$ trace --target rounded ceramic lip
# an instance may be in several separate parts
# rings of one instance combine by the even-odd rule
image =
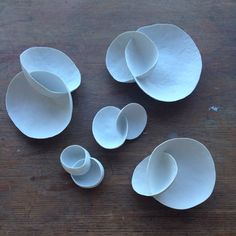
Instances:
[[[72,118],[73,103],[72,98],[70,93],[68,92],[69,103],[68,103],[71,108],[70,111],[70,117],[68,121],[67,120],[67,125],[58,132],[52,135],[43,137],[39,137],[33,136],[29,134],[24,133],[19,126],[15,123],[14,119],[10,114],[8,111],[9,111],[8,99],[9,97],[9,92],[12,86],[17,79],[20,79],[20,76],[24,76],[25,77],[24,73],[22,71],[18,73],[17,73],[10,82],[8,86],[6,95],[5,102],[6,109],[11,120],[18,129],[19,131],[25,135],[30,138],[39,139],[45,139],[49,138],[54,137],[64,131],[69,124]],[[31,87],[33,90],[34,88],[30,86],[30,84],[29,83],[29,87]],[[67,89],[66,85],[65,88],[66,89]]]
[[[180,210],[186,210],[192,208],[201,204],[207,200],[211,195],[214,189],[215,184],[216,180],[216,175],[214,162],[212,157],[209,151],[206,147],[206,146],[199,142],[199,141],[189,138],[173,138],[175,139],[171,139],[167,140],[156,147],[153,152],[157,149],[169,142],[175,142],[176,140],[189,141],[193,142],[202,147],[207,154],[210,158],[210,163],[211,161],[212,169],[215,171],[212,173],[214,179],[211,180],[215,182],[214,183],[211,187],[211,192],[210,190],[208,196],[203,199],[197,204],[195,204],[189,207],[183,208],[179,207],[175,207],[171,204],[167,204],[157,198],[163,194],[161,193],[167,193],[170,188],[172,185],[173,183],[174,185],[176,180],[173,181],[173,182],[167,189],[159,194],[158,194],[154,196],[153,197],[162,204],[170,208]],[[142,162],[147,162],[146,165],[147,165],[146,170],[150,164],[151,155],[142,160],[136,167],[133,173],[132,180],[132,186],[135,192],[136,192],[141,195],[142,195],[140,192],[136,191],[137,190],[133,187],[134,185],[133,180],[134,182],[134,173],[141,167],[139,167]]]
[[[83,146],[77,145],[71,145],[67,147],[61,152],[60,159],[60,161],[62,165],[66,172],[70,173],[71,175],[74,171],[74,175],[76,172],[76,175],[82,175],[86,173],[89,170],[90,166],[90,155],[87,150],[82,147]],[[84,153],[84,158],[82,159],[80,159],[72,166],[67,165],[64,161],[65,156],[70,149],[81,149]],[[83,164],[78,167],[73,167],[80,161],[83,160]]]
[[[117,39],[118,41],[119,39],[124,37],[124,35],[129,34],[135,34],[133,33],[137,31],[126,31],[128,32],[124,32],[120,34],[114,39],[112,41],[108,47],[107,52],[106,50],[106,54],[105,61],[106,67],[109,73],[116,81],[126,83],[134,83],[135,81],[130,71],[130,77],[131,75],[132,79],[125,81],[121,81],[114,77],[113,72],[112,74],[110,70],[109,59],[109,54],[110,54],[113,47],[116,43]]]
[[[151,155],[144,158],[135,168],[133,172],[131,183],[133,190],[138,194],[142,196],[151,197],[155,197],[155,196],[160,194],[166,191],[171,185],[174,181],[177,175],[178,171],[178,167],[176,162],[174,158],[169,154],[174,160],[176,164],[177,170],[173,179],[161,190],[156,193],[150,191],[150,184],[148,180],[149,180],[149,176],[147,170],[148,169],[147,166],[144,171],[145,171],[146,179],[144,176],[145,180],[143,179],[141,180],[146,182],[146,187],[148,188],[148,192],[147,190],[146,193],[140,191],[135,187],[136,185],[134,180],[134,176],[135,174],[138,170],[139,169],[142,162],[147,162],[146,166],[148,165],[149,160],[151,156]]]
[[[154,196],[155,200],[159,201],[162,204],[168,207],[178,210],[185,210],[190,209],[199,205],[203,203],[210,197],[214,190],[216,179],[216,173],[214,161],[211,154],[205,145],[204,145],[200,142],[194,139],[188,138],[173,138],[175,139],[171,139],[167,140],[161,144],[157,147],[156,148],[165,144],[169,142],[174,142],[176,140],[185,140],[190,141],[194,143],[195,143],[203,148],[211,159],[211,163],[214,170],[214,183],[211,187],[211,191],[209,193],[207,197],[206,197],[198,203],[189,207],[185,208],[180,208],[171,206],[165,203],[159,199],[158,198],[161,194]],[[150,160],[149,158],[149,162],[150,164]],[[166,192],[169,190],[165,191]]]
[[[127,140],[132,140],[139,137],[141,135],[145,128],[147,123],[147,113],[144,107],[141,105],[137,103],[130,103],[128,104],[121,109],[117,119],[117,122],[119,118],[125,114],[122,113],[126,113],[125,111],[131,107],[133,106],[134,107],[138,107],[139,111],[141,111],[142,109],[144,120],[144,122],[142,126],[143,126],[142,129],[140,129],[138,133],[134,136],[130,135],[130,131],[129,133],[130,127],[134,122],[130,121],[128,120],[130,119],[127,119],[128,123],[128,131],[126,137]]]
[[[73,175],[71,175],[71,177],[74,183],[78,186],[82,188],[90,189],[91,188],[97,187],[102,181],[104,177],[104,168],[102,164],[95,158],[91,157],[91,167],[93,163],[98,166],[98,167],[100,171],[100,179],[99,177],[98,181],[91,185],[90,186],[86,185],[81,185],[78,181],[77,182],[75,178],[79,176]],[[89,175],[90,170],[85,174],[88,174]]]
[[[116,107],[112,106],[106,106],[104,107],[97,112],[93,120],[92,125],[92,132],[95,139],[98,144],[104,148],[109,149],[114,149],[120,147],[125,141],[127,136],[128,130],[128,124],[126,121],[126,131],[123,135],[123,139],[121,143],[119,145],[111,146],[113,147],[109,146],[108,146],[100,141],[97,137],[96,134],[95,129],[97,118],[98,116],[106,110],[109,109],[114,109],[120,112],[120,109]],[[117,117],[118,119],[119,114],[119,112]],[[119,132],[117,128],[116,130]]]
[[[196,44],[190,35],[187,33],[181,28],[173,24],[153,24],[151,25],[143,26],[137,29],[137,31],[141,30],[142,29],[151,28],[157,26],[169,26],[179,30],[186,36],[190,39],[195,47],[196,51],[197,50],[200,57],[201,65],[199,73],[199,76],[197,80],[196,81],[195,86],[193,86],[191,90],[186,94],[180,98],[169,100],[163,99],[159,97],[157,98],[150,94],[142,88],[142,84],[135,78],[135,80],[138,85],[143,91],[145,93],[149,96],[156,100],[164,102],[173,102],[181,100],[189,96],[195,89],[200,79],[201,74],[202,70],[202,59],[200,51]]]
[[[149,96],[156,100],[164,102],[173,102],[181,100],[185,98],[191,94],[193,92],[197,85],[200,79],[202,68],[202,60],[200,52],[196,44],[193,40],[189,34],[188,34],[183,30],[179,27],[175,25],[171,24],[154,24],[150,25],[141,27],[136,31],[141,32],[140,30],[145,28],[149,28],[157,26],[163,26],[172,27],[180,31],[181,31],[181,33],[188,37],[191,42],[192,42],[194,49],[194,50],[198,52],[199,62],[200,63],[199,67],[199,71],[197,72],[195,77],[197,78],[195,82],[181,95],[182,94],[177,94],[176,97],[171,96],[171,97],[166,96],[162,96],[158,95],[158,96],[152,92],[148,92],[148,90],[147,88],[143,88],[142,82],[142,78],[136,78],[133,76],[134,79],[140,88]],[[114,41],[122,35],[128,32],[124,32],[116,37],[112,42],[108,48],[106,58],[106,65],[108,70],[112,77],[119,82],[134,82],[133,80],[131,81],[122,81],[118,80],[114,77],[113,77],[112,73],[110,73],[109,68],[107,64],[107,58],[108,52],[110,49],[110,47]],[[169,90],[167,94],[171,93],[170,92]],[[158,49],[158,45],[156,45],[157,47]],[[157,66],[158,68],[158,64],[157,62]],[[148,37],[145,33],[144,34]]]
[[[110,74],[116,81],[126,83],[131,83],[135,82],[135,81],[134,77],[130,71],[129,67],[125,58],[126,50],[128,43],[131,41],[135,34],[139,34],[143,36],[148,40],[149,40],[152,45],[156,48],[156,46],[152,40],[147,37],[144,33],[136,31],[127,31],[120,34],[114,39],[113,40],[108,47],[106,54],[105,61],[106,67],[108,70],[108,71]],[[119,77],[114,76],[114,74],[111,69],[110,62],[110,55],[113,49],[113,47],[115,47],[117,43],[117,40],[122,47],[122,49],[124,45],[124,49],[124,57],[129,75],[130,79],[128,80],[121,80],[117,78]],[[149,70],[153,68],[155,65],[159,56],[158,49],[156,49],[157,51],[157,58],[154,64],[149,68],[148,68]],[[124,40],[128,42],[125,45],[124,44]],[[126,37],[129,37],[128,41],[126,39]],[[144,74],[148,73],[147,72],[146,70]]]
[[[153,192],[149,195],[144,195],[147,196],[154,196],[162,193],[168,189],[174,181],[177,175],[178,171],[178,166],[176,161],[172,155],[166,152],[163,152],[162,155],[163,158],[163,154],[168,155],[168,157],[174,165],[176,169],[174,171],[172,176],[169,180],[167,184],[161,189],[157,192]],[[147,173],[149,189],[150,189],[150,177],[148,170],[150,167],[150,160],[152,157],[152,153],[149,157],[148,162],[147,171],[148,173]]]
[[[33,50],[50,50],[60,54],[66,58],[66,60],[67,60],[77,68],[79,74],[79,78],[78,81],[74,87],[70,86],[67,85],[65,81],[61,80],[66,84],[66,86],[70,92],[72,92],[74,91],[80,86],[81,82],[81,74],[77,66],[76,65],[68,55],[61,51],[55,48],[45,46],[35,46],[33,47],[27,48],[27,49],[23,51],[20,55],[20,62],[23,70],[24,69],[30,76],[30,73],[28,73],[26,68],[23,66],[22,61],[24,59],[22,59],[25,54],[28,53]],[[34,81],[38,83],[35,79]],[[41,86],[45,88],[42,84]],[[31,75],[32,79],[34,78]]]
[[[128,51],[129,47],[136,36],[131,38],[128,42],[125,48],[125,59],[127,66],[134,78],[135,80],[135,77],[141,78],[151,72],[156,65],[159,57],[159,52],[157,47],[153,41],[143,33],[138,31],[134,31],[139,34],[137,36],[137,38],[141,36],[141,34],[144,39],[145,37],[146,42],[149,42],[146,44],[149,44],[149,49],[151,45],[155,55],[153,60],[153,57],[152,59],[152,63],[146,68],[145,69],[141,74],[135,75],[132,72],[132,68],[131,70],[130,64],[128,60]],[[144,55],[140,55],[141,58]]]

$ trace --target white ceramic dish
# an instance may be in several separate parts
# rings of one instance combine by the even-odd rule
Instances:
[[[216,177],[215,166],[211,155],[207,148],[202,144],[195,140],[187,138],[177,138],[173,139],[170,139],[156,147],[152,154],[139,163],[135,169],[132,178],[132,188],[139,194],[147,196],[152,196],[161,203],[171,208],[182,210],[191,208],[196,206],[207,200],[212,193],[215,185]],[[158,169],[159,164],[157,160],[164,153],[168,153],[175,159],[178,169],[175,179],[172,171],[168,172],[172,174],[166,175],[172,178],[164,178],[167,180],[167,184],[162,188],[157,188],[159,186],[155,181],[158,177],[158,171],[154,171]],[[175,165],[168,165],[162,167],[162,173],[165,173],[166,167],[173,166],[169,170],[175,169]],[[154,194],[159,191],[157,195]]]
[[[46,72],[38,72],[41,78],[41,73],[48,79],[54,81],[54,85],[57,90],[57,92],[50,90],[35,83],[33,88],[25,77],[23,72],[19,72],[12,80],[9,85],[6,96],[6,108],[9,116],[17,128],[25,135],[32,138],[40,139],[52,137],[62,132],[70,122],[72,115],[73,104],[71,95],[62,81],[54,75]],[[40,93],[36,91],[40,89]],[[37,78],[37,71],[35,75]]]
[[[153,24],[155,25],[145,26],[140,28],[136,31],[124,32],[114,39],[108,48],[106,56],[106,66],[112,77],[119,82],[136,82],[141,89],[148,95],[155,99],[160,101],[171,102],[179,100],[184,98],[191,94],[199,81],[202,68],[202,61],[200,53],[195,43],[189,35],[177,26],[170,24]]]
[[[74,175],[83,175],[88,172],[89,168],[90,170],[91,164],[90,155],[87,150],[82,147],[78,145],[71,145],[64,149],[62,153],[61,152],[60,160],[61,164],[65,170],[66,171],[71,174]]]
[[[82,147],[78,145],[71,145],[63,150],[60,156],[60,160],[61,164],[65,171],[69,173],[70,174],[72,179],[77,186],[84,188],[93,188],[99,185],[102,181],[104,177],[104,169],[101,163],[96,159],[90,156],[89,152],[85,149]]]
[[[113,106],[109,106],[105,107],[98,111],[93,120],[92,126],[92,130],[94,137],[98,144],[107,149],[112,149],[117,148],[122,145],[125,141],[127,139],[131,140],[137,138],[143,131],[146,125],[147,121],[147,114],[144,108],[140,105],[136,103],[130,103],[121,110]]]
[[[48,72],[55,75],[61,79],[67,87],[70,92],[71,92],[78,88],[81,82],[81,75],[79,70],[71,59],[64,53],[56,49],[48,47],[33,47],[24,51],[20,56],[20,61],[22,69],[26,77],[30,83],[35,82],[31,80],[33,79],[38,80],[32,76],[33,72],[41,71]]]
[[[71,175],[72,179],[77,186],[84,188],[93,188],[98,186],[102,181],[104,177],[104,168],[100,162],[96,159],[91,157],[91,166],[88,172],[83,175]],[[76,165],[75,166],[76,168]]]

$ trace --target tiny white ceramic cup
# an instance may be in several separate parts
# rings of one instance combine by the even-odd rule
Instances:
[[[67,172],[72,175],[82,175],[86,174],[89,170],[91,165],[90,155],[87,150],[82,147],[78,145],[72,145],[70,146],[69,146],[63,150],[60,156],[60,160],[61,164],[65,170]]]

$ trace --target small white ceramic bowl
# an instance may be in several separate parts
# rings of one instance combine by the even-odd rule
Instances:
[[[60,160],[61,164],[65,171],[69,173],[70,174],[72,179],[77,186],[84,188],[93,188],[99,185],[102,181],[104,177],[104,169],[101,163],[96,159],[90,156],[89,152],[85,149],[82,147],[78,145],[73,145],[69,146],[63,150],[60,156]]]
[[[61,164],[65,170],[67,172],[73,175],[83,175],[88,172],[89,168],[90,170],[91,164],[90,155],[87,150],[82,147],[78,145],[71,145],[64,149],[62,153],[61,152],[60,160]]]
[[[120,147],[124,143],[126,139],[130,140],[138,137],[143,131],[146,125],[147,121],[147,114],[145,110],[141,105],[134,103],[130,103],[121,110],[113,106],[109,106],[105,107],[98,111],[93,120],[92,127],[92,131],[95,139],[99,145],[107,149],[112,149]]]
[[[135,169],[132,178],[132,188],[138,193],[147,196],[152,196],[161,203],[171,208],[182,210],[191,208],[196,206],[207,200],[212,193],[215,185],[216,175],[214,162],[210,153],[204,145],[195,140],[187,138],[177,138],[168,140],[157,146],[150,156],[146,157],[143,161],[141,161]],[[174,162],[167,163],[167,165],[159,166],[160,163],[158,159],[165,153],[170,154],[175,160],[178,167],[176,177],[174,173],[176,169]],[[168,183],[161,188],[159,183],[163,180],[160,176],[158,181],[158,175],[162,175],[165,177],[164,183]],[[158,174],[158,169],[162,169],[160,173]]]

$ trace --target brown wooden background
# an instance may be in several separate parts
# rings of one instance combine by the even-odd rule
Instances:
[[[0,184],[0,235],[154,235],[236,235],[236,127],[235,123],[236,87],[236,2],[232,0],[219,1],[173,0],[152,1],[118,0],[0,0]],[[128,30],[134,30],[141,26],[154,23],[173,23],[185,29],[193,38],[200,49],[203,59],[203,70],[200,82],[193,94],[185,100],[170,104],[158,102],[148,97],[134,84],[119,84],[109,76],[104,63],[106,50],[110,42],[119,34]],[[15,74],[20,71],[19,54],[28,47],[41,45],[55,47],[67,53],[79,67],[82,75],[82,86],[73,94],[74,108],[72,121],[66,130],[57,137],[42,141],[32,140],[22,135],[13,125],[6,113],[5,104],[5,95],[8,84]],[[208,201],[196,208],[186,211],[178,211],[166,208],[153,199],[139,196],[132,190],[130,182],[134,167],[159,144],[166,139],[177,136],[194,138],[205,144],[214,156],[217,172],[217,181],[214,193]],[[148,124],[143,135],[136,140],[128,142],[117,150],[107,151],[97,145],[91,133],[91,122],[97,110],[106,105],[122,107],[130,102],[137,102],[143,105],[148,113]],[[85,190],[77,188],[59,164],[59,155],[63,148],[72,144],[81,144],[103,163],[106,171],[104,181],[97,189]],[[218,113],[208,109],[213,105],[219,107]]]

